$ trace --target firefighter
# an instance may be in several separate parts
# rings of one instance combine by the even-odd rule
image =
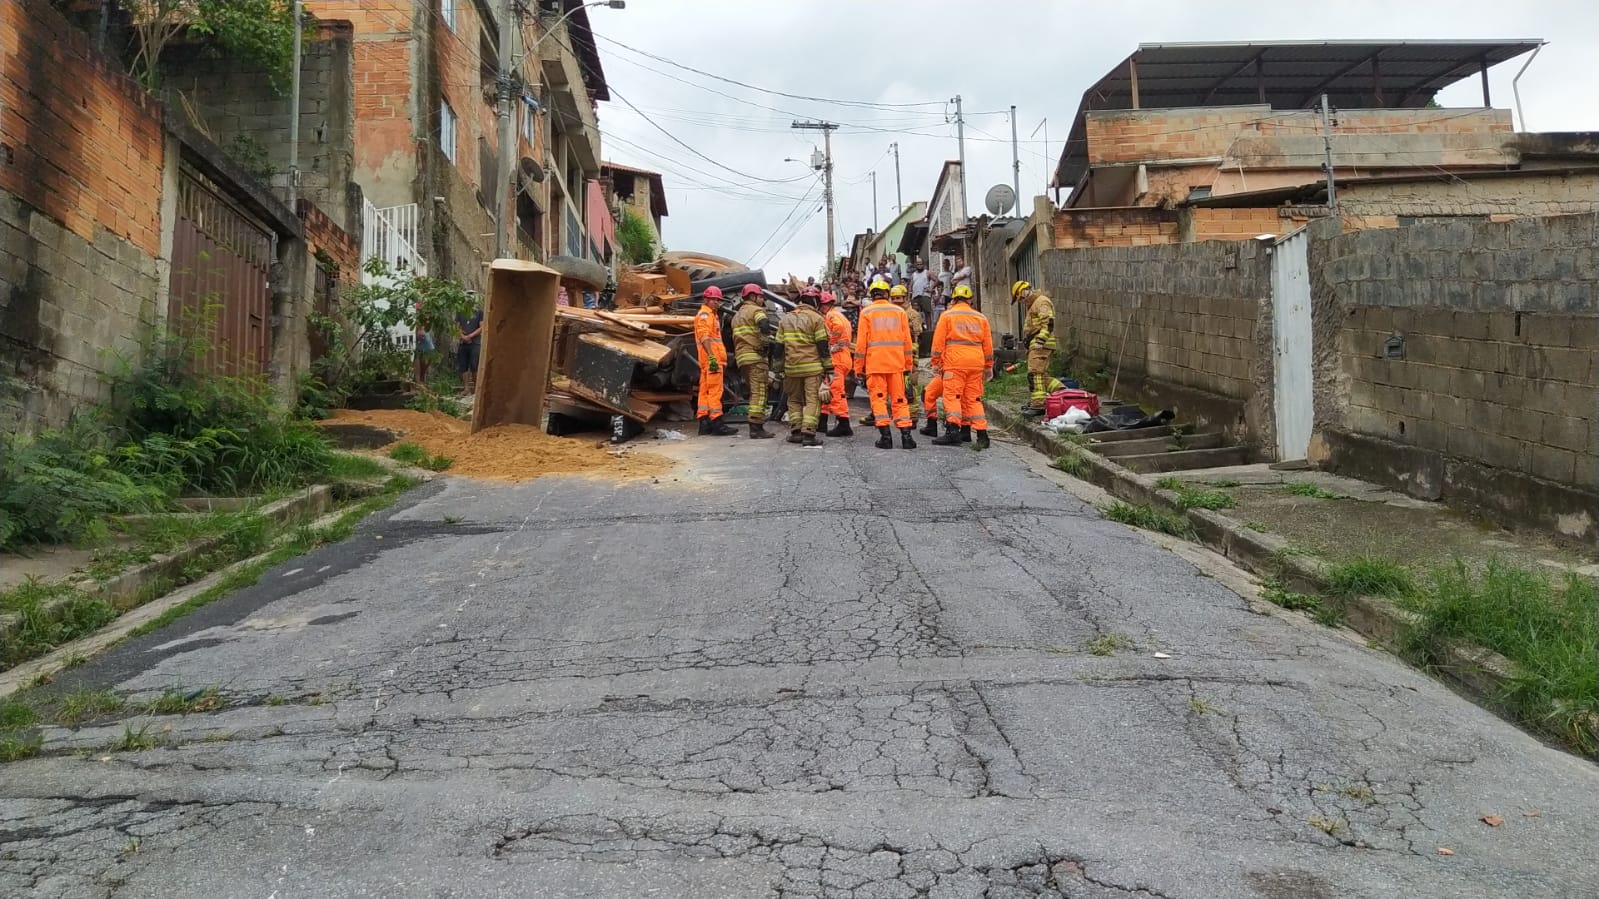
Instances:
[[[1027,349],[1027,366],[1030,396],[1023,414],[1033,418],[1044,414],[1050,378],[1049,370],[1057,345],[1055,334],[1055,313],[1052,300],[1045,294],[1036,290],[1026,281],[1016,281],[1011,290],[1013,301],[1025,307],[1024,342]]]
[[[975,429],[977,449],[989,447],[986,413],[982,403],[985,382],[992,374],[994,362],[990,323],[984,315],[972,308],[972,290],[967,284],[954,287],[950,306],[940,318],[933,337],[932,356],[934,368],[942,373],[946,421],[944,434],[933,441],[934,445],[949,446],[971,441]]]
[[[768,406],[768,382],[770,367],[767,357],[771,331],[762,289],[756,284],[747,284],[742,288],[741,304],[732,321],[736,363],[749,388],[748,417],[750,439],[769,439],[775,436],[764,428]]]
[[[726,436],[736,432],[724,424],[722,402],[727,351],[722,336],[719,310],[723,295],[719,288],[712,286],[704,291],[702,305],[695,317],[695,337],[700,368],[697,413],[700,435]]]
[[[906,311],[910,330],[913,351],[913,373],[914,371],[914,359],[919,356],[920,339],[925,329],[925,323],[919,311],[909,301],[909,292],[904,284],[895,284],[890,291],[890,298],[893,303]],[[912,373],[908,373],[906,377],[905,390],[907,397],[912,399],[916,396]],[[913,428],[916,424],[916,414],[919,405],[911,401],[909,406]]]
[[[881,437],[875,444],[880,450],[893,448],[890,425],[900,429],[902,449],[914,449],[916,445],[905,395],[905,378],[915,367],[915,351],[910,336],[909,321],[905,310],[889,302],[887,283],[879,279],[872,284],[873,302],[861,312],[855,347],[855,372],[865,375],[875,421]]]
[[[818,310],[820,290],[808,286],[801,294],[799,305],[779,323],[777,337],[782,346],[785,373],[784,388],[787,400],[788,418],[793,429],[787,442],[813,447],[823,445],[816,433],[820,415],[820,391],[823,384],[831,381],[832,360],[827,323]]]
[[[933,376],[925,388],[922,395],[922,409],[926,419],[926,424],[920,429],[920,433],[932,437],[937,437],[939,424],[938,411],[938,402],[943,396],[944,384],[937,364],[936,353],[935,358],[931,364]]]
[[[849,414],[849,389],[846,383],[853,369],[853,330],[849,320],[843,310],[839,308],[836,297],[833,293],[823,291],[820,299],[829,336],[829,344],[832,354],[833,377],[830,401],[824,408],[822,418],[824,423],[829,413],[834,417],[833,427],[825,432],[828,437],[849,437],[853,435]]]
[[[859,317],[870,304],[881,299],[888,299],[890,288],[886,280],[877,277],[868,288],[868,295],[869,301],[866,305],[861,307],[861,312],[857,314],[856,336],[859,337]],[[869,407],[860,419],[860,423],[870,427],[876,423],[876,416],[873,409]]]

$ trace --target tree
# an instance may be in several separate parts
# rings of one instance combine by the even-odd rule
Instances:
[[[624,207],[616,231],[616,235],[624,260],[630,264],[646,264],[656,259],[656,248],[653,233],[649,222],[642,214],[629,207]]]
[[[281,93],[292,79],[294,21],[292,0],[120,0],[129,13],[137,39],[130,72],[148,88],[156,88],[160,79],[160,59],[167,46],[182,33],[208,39],[228,54],[252,61],[266,69],[274,87]]]

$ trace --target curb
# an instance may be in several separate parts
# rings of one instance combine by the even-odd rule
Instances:
[[[97,631],[56,647],[47,654],[19,664],[0,674],[0,697],[8,696],[33,684],[41,675],[57,673],[75,660],[89,658],[127,638],[134,630],[222,583],[235,572],[265,561],[272,555],[273,548],[266,552],[230,564],[178,589],[127,612]],[[316,530],[323,530],[337,523],[350,510],[340,509],[325,514],[305,526]]]
[[[1287,589],[1319,595],[1344,613],[1345,626],[1391,652],[1400,648],[1406,634],[1420,618],[1378,597],[1364,596],[1345,598],[1331,594],[1323,561],[1286,554],[1289,543],[1276,535],[1251,531],[1228,517],[1209,510],[1181,508],[1173,492],[1160,489],[1154,480],[1028,424],[1018,411],[990,401],[986,412],[999,427],[1051,459],[1076,450],[1089,467],[1085,479],[1129,504],[1146,505],[1186,518],[1200,544],[1219,553],[1258,576],[1279,579]],[[1497,712],[1505,711],[1499,699],[1514,680],[1515,663],[1502,655],[1474,645],[1451,644],[1440,647],[1441,663],[1435,667],[1439,676],[1476,703]]]
[[[40,613],[52,620],[57,619],[69,604],[83,598],[102,600],[114,606],[133,600],[142,592],[163,581],[176,578],[190,562],[214,550],[222,544],[223,538],[215,536],[200,539],[170,554],[159,555],[104,582],[85,577],[69,584],[79,595],[59,598],[43,605]],[[333,504],[334,488],[328,485],[314,485],[261,507],[254,514],[280,525],[326,512]],[[17,612],[0,615],[0,634],[8,634],[20,625],[21,617]]]

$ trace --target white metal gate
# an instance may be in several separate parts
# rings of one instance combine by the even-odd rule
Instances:
[[[1308,231],[1302,227],[1277,241],[1272,259],[1272,294],[1274,322],[1274,394],[1277,452],[1279,461],[1301,460],[1306,457],[1312,434],[1314,410],[1313,401],[1311,294],[1308,267]]]

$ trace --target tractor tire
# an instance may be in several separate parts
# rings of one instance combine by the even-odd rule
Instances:
[[[741,288],[748,284],[754,284],[764,289],[768,286],[763,271],[755,270],[714,275],[710,277],[691,281],[690,291],[693,296],[701,296],[707,288],[714,286],[723,291],[726,296],[735,298]]]
[[[598,292],[603,291],[608,285],[608,270],[599,263],[578,257],[566,256],[553,256],[544,264],[559,273],[564,281],[571,281]]]
[[[689,273],[692,279],[748,270],[747,266],[734,260],[709,254],[684,251],[673,251],[662,254],[659,261],[665,267],[678,269]]]

